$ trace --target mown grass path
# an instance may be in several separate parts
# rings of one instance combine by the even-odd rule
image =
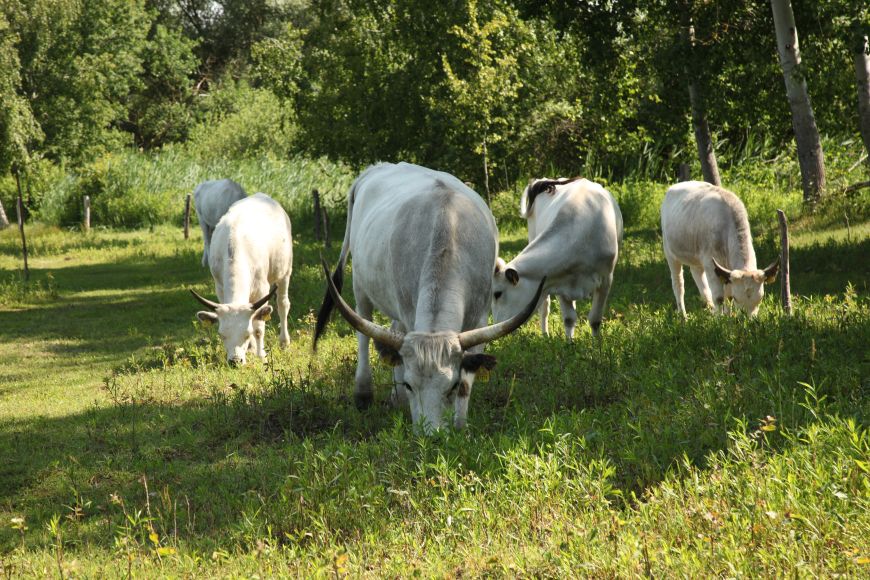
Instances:
[[[356,346],[345,323],[335,319],[317,357],[310,355],[311,315],[323,293],[317,246],[297,243],[291,294],[292,346],[278,351],[272,322],[269,330],[270,364],[228,369],[215,334],[192,323],[197,306],[185,287],[213,296],[210,275],[199,265],[199,237],[185,242],[177,229],[76,233],[37,227],[30,230],[32,283],[26,292],[13,273],[18,264],[16,231],[0,232],[0,567],[10,574],[161,575],[339,575],[478,574],[547,576],[861,574],[870,568],[870,387],[868,383],[870,223],[847,229],[795,233],[792,266],[797,315],[785,320],[769,290],[760,319],[714,318],[701,311],[696,291],[687,284],[688,322],[674,317],[668,275],[655,231],[629,231],[620,261],[603,341],[595,342],[585,327],[573,345],[565,344],[554,308],[551,339],[541,338],[536,321],[488,348],[500,360],[490,382],[474,387],[468,431],[423,438],[414,435],[403,412],[388,407],[389,369],[376,370],[378,405],[359,414],[350,401]],[[507,231],[501,253],[508,257],[523,248],[523,232]],[[757,240],[760,261],[775,252],[771,240]]]

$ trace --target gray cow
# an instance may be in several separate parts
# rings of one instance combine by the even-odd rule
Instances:
[[[207,266],[209,262],[209,250],[212,236],[215,228],[220,220],[232,204],[246,197],[246,193],[240,185],[231,179],[223,179],[202,182],[194,190],[194,206],[203,234],[204,251],[202,261],[202,266]]]
[[[413,422],[428,432],[442,427],[445,411],[452,408],[456,428],[465,426],[469,397],[477,371],[494,366],[496,358],[481,353],[484,344],[505,335],[522,325],[533,312],[542,288],[522,311],[504,323],[487,326],[492,272],[495,265],[499,237],[492,213],[479,196],[454,176],[415,165],[402,163],[373,165],[361,174],[349,190],[347,227],[337,268],[331,280],[324,263],[328,289],[316,323],[315,344],[324,330],[332,309],[337,306],[344,318],[359,332],[355,398],[359,408],[369,407],[373,398],[368,352],[370,337],[383,357],[394,364],[394,401],[409,403]],[[353,254],[352,271],[356,310],[351,309],[340,296],[344,270],[349,254]],[[371,322],[374,308],[393,319],[391,329]]]

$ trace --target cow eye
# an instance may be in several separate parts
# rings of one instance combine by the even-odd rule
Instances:
[[[413,392],[413,390],[411,386],[407,383],[404,383],[404,385],[408,392]]]
[[[497,300],[502,296],[502,292],[500,291],[494,293],[494,299]]]

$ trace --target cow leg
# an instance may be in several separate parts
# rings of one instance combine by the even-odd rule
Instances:
[[[203,234],[203,243],[204,247],[202,261],[202,266],[207,267],[209,263],[209,250],[213,229],[211,228],[205,223],[201,220],[200,224]]]
[[[600,337],[600,327],[604,311],[605,311],[613,278],[612,272],[609,272],[603,276],[600,284],[593,292],[592,303],[588,318],[589,324],[594,337]],[[681,267],[680,274],[682,274]],[[682,275],[680,279],[682,282]]]
[[[539,311],[540,322],[541,326],[542,333],[545,337],[549,336],[548,325],[548,320],[550,308],[550,297],[548,294],[544,294],[542,300]]]
[[[725,286],[715,272],[715,266],[712,259],[704,263],[704,272],[706,279],[711,291],[712,300],[714,307],[714,313],[720,314],[724,311],[725,293]]]
[[[355,377],[355,389],[354,398],[356,407],[360,410],[367,409],[373,401],[372,375],[369,358],[369,337],[357,331],[358,347],[358,362]],[[354,292],[357,298],[356,312],[364,319],[371,321],[372,317],[373,306],[366,296],[361,293]]]
[[[708,309],[712,309],[714,308],[710,287],[708,285],[705,273],[702,267],[696,266],[690,266],[690,270],[697,287]]]
[[[686,313],[684,301],[684,285],[682,268],[682,264],[676,259],[666,254],[666,258],[670,269],[673,290],[676,302],[678,312],[685,317]]]
[[[568,300],[562,296],[558,296],[561,313],[563,318],[566,336],[569,341],[572,341],[577,320],[577,315],[574,301]]]
[[[278,283],[277,298],[277,304],[280,323],[279,328],[279,343],[281,347],[287,347],[290,341],[287,319],[290,308],[289,290],[290,276],[282,278]]]

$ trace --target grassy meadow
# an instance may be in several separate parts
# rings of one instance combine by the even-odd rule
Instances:
[[[176,223],[129,230],[97,228],[88,233],[44,225],[29,226],[31,283],[21,283],[18,231],[0,231],[0,570],[6,576],[154,577],[533,576],[538,577],[867,576],[870,570],[870,222],[832,211],[793,219],[791,259],[794,316],[784,316],[777,297],[779,285],[769,286],[759,318],[713,317],[705,311],[687,272],[687,321],[676,316],[656,221],[663,183],[612,184],[624,208],[627,230],[600,342],[583,325],[573,345],[565,342],[557,306],[552,309],[551,339],[541,337],[537,317],[519,331],[488,346],[499,362],[487,383],[477,383],[471,398],[468,429],[426,437],[415,435],[406,412],[389,407],[390,369],[375,365],[376,404],[364,413],[354,409],[352,394],[357,345],[347,324],[336,316],[316,356],[311,353],[311,329],[324,289],[309,213],[294,214],[294,272],[291,284],[291,347],[277,349],[277,316],[268,325],[269,363],[228,368],[217,333],[194,322],[198,306],[186,289],[214,296],[211,276],[200,264],[201,238],[197,227],[186,242]],[[759,262],[768,263],[777,253],[775,206],[799,213],[798,193],[776,194],[745,182],[735,189],[748,201]],[[526,231],[511,215],[518,195],[505,193],[495,200],[505,258],[521,251]],[[334,263],[340,240],[324,254]],[[333,240],[340,238],[341,222],[336,215]]]

